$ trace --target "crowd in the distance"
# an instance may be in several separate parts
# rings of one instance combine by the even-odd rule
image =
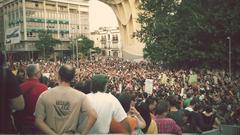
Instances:
[[[216,128],[220,128],[221,124],[240,125],[240,78],[238,73],[233,73],[231,79],[223,70],[189,69],[168,70],[147,62],[134,62],[116,58],[102,58],[100,57],[94,60],[80,60],[78,66],[76,61],[71,59],[57,62],[40,60],[34,61],[15,62],[11,67],[12,74],[15,74],[25,101],[25,107],[23,111],[17,111],[13,113],[15,125],[18,131],[22,133],[37,133],[41,132],[50,134],[55,133],[61,134],[64,133],[99,133],[103,134],[108,133],[124,133],[141,134],[145,133],[149,134],[166,133],[181,134],[185,132],[197,132],[199,133]],[[146,79],[152,80],[152,92],[146,90]],[[40,81],[33,85],[39,78]],[[80,90],[82,93],[75,92]]]

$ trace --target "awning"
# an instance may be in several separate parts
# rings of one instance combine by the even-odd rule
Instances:
[[[59,20],[59,24],[69,24],[69,21],[67,20]]]
[[[46,21],[44,19],[38,18],[27,18],[26,20],[29,22],[37,22],[44,23]]]
[[[31,28],[26,30],[28,31],[26,32],[40,32],[44,30],[43,28]]]
[[[60,30],[60,33],[69,33],[69,30]]]
[[[48,23],[57,23],[57,20],[52,19],[48,19],[47,22]]]

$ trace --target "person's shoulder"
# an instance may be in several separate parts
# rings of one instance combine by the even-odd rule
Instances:
[[[105,95],[112,98],[117,99],[113,94],[109,93],[105,93]]]
[[[73,94],[77,95],[76,96],[82,97],[86,97],[88,96],[84,93],[78,90],[71,87],[69,87],[69,89],[72,93]]]
[[[175,120],[174,120],[171,118],[164,118],[163,121],[169,121],[171,123],[176,123]]]
[[[115,97],[115,96],[110,93],[105,93],[105,96],[113,101],[118,102],[120,101]]]
[[[16,80],[16,77],[9,68],[2,68],[2,71],[1,71],[3,74],[3,76],[6,76],[6,79],[12,81],[12,79]]]
[[[184,111],[186,111],[184,109],[180,109],[176,112],[179,113],[177,114],[184,115]]]
[[[53,91],[49,90],[46,90],[44,91],[40,94],[39,98],[47,98],[52,96],[48,96],[52,94],[49,94]]]
[[[39,87],[46,90],[48,89],[48,86],[47,85],[43,83],[39,83],[38,86]]]

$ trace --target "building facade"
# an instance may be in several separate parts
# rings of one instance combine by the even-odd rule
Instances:
[[[123,58],[130,60],[136,60],[138,61],[143,59],[143,48],[146,46],[138,40],[136,39],[138,38],[134,37],[135,33],[140,29],[140,25],[141,24],[137,23],[138,13],[141,12],[138,7],[141,1],[142,0],[99,0],[110,6],[113,10],[117,18],[119,26],[122,44],[122,48]]]
[[[12,53],[18,58],[20,57],[29,58],[33,57],[38,54],[38,51],[34,45],[38,38],[39,32],[46,30],[52,34],[53,38],[61,40],[63,42],[55,47],[55,52],[60,53],[67,52],[70,40],[75,38],[81,35],[89,36],[89,0],[0,0],[0,8],[3,12],[3,25],[4,37],[0,38],[0,39],[4,38],[4,44],[7,52]]]
[[[3,10],[4,9],[0,8],[0,49],[3,50],[4,50],[4,46],[5,48],[4,43],[4,27],[3,14]],[[0,2],[0,6],[1,8],[1,4]]]
[[[119,28],[114,28],[102,27],[97,30],[93,32],[91,32],[90,39],[94,41],[94,47],[98,47],[102,50],[102,54],[105,56],[122,57],[122,47],[120,37],[120,33]]]

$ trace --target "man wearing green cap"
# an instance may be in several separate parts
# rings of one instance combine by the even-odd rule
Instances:
[[[91,134],[95,133],[100,134],[105,134],[109,133],[110,125],[113,118],[118,122],[119,122],[127,129],[128,129],[129,134],[131,131],[131,129],[127,120],[127,115],[124,110],[117,98],[115,98],[112,94],[108,93],[105,93],[105,88],[108,81],[108,77],[106,75],[100,74],[96,74],[98,75],[93,76],[92,81],[92,91],[93,93],[88,94],[89,99],[91,103],[91,104],[96,111],[98,116],[98,118],[97,120],[89,132]]]

